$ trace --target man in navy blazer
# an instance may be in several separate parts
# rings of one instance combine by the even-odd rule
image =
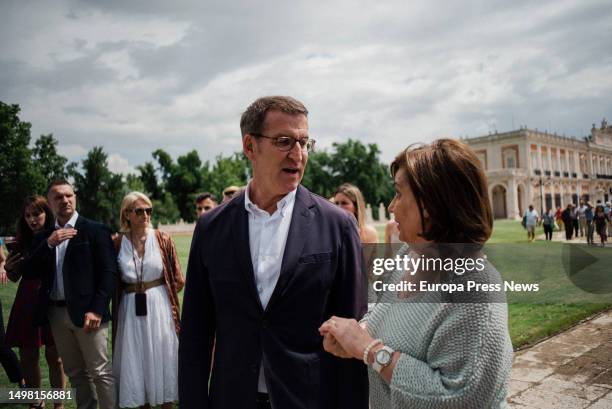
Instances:
[[[355,220],[351,215],[300,185],[310,151],[315,143],[308,135],[307,109],[298,101],[289,97],[263,97],[252,103],[241,117],[243,151],[253,165],[253,176],[245,192],[202,216],[196,226],[189,258],[179,346],[179,408],[246,409],[298,409],[302,408],[357,409],[368,407],[368,390],[366,366],[358,360],[342,360],[324,352],[318,327],[332,315],[360,319],[367,309],[366,279],[362,271],[361,245]]]
[[[110,299],[115,290],[117,271],[116,255],[112,243],[109,229],[101,224],[85,218],[76,212],[76,197],[72,185],[63,179],[51,183],[47,194],[49,203],[56,217],[55,231],[45,233],[46,241],[42,236],[33,258],[39,262],[38,270],[42,272],[41,285],[37,302],[37,323],[49,322],[59,354],[63,362],[63,368],[76,392],[76,401],[78,409],[102,408],[114,409],[116,405],[116,393],[107,346],[110,315],[109,308]]]

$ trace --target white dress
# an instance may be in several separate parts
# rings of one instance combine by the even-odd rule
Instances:
[[[171,305],[165,285],[150,288],[146,292],[147,316],[135,316],[135,293],[123,293],[118,315],[119,325],[115,341],[113,361],[113,374],[116,380],[120,407],[137,407],[148,403],[154,406],[178,400],[178,338],[175,331],[175,325],[171,311]],[[144,282],[159,279],[163,271],[161,254],[154,230],[149,229],[146,236],[144,259]],[[124,236],[122,240],[118,260],[120,269],[121,281],[128,283],[137,283],[137,278],[134,262],[134,256],[140,274],[141,262],[130,241]]]

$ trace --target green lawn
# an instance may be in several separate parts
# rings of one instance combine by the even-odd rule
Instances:
[[[515,348],[536,342],[537,340],[551,335],[571,326],[577,322],[596,313],[612,306],[610,302],[599,303],[589,302],[587,303],[560,303],[544,304],[518,303],[509,305],[509,328],[513,344]],[[495,248],[500,248],[504,244],[515,244],[509,249],[516,250],[528,245],[527,235],[519,221],[507,220],[500,220],[495,222],[493,234],[488,243]],[[547,242],[537,240],[529,245],[534,247],[528,254],[534,258],[529,261],[533,269],[538,272],[547,268],[547,263],[542,263],[542,259],[549,260],[550,254],[557,255],[564,244],[560,242]],[[520,274],[516,270],[526,269],[518,266],[525,260],[517,254],[513,263],[507,266],[496,266],[505,279],[507,275]],[[536,230],[536,237],[543,234],[543,228],[539,226]],[[566,280],[565,274],[560,271],[555,272]],[[559,270],[562,269],[558,264],[554,266]],[[507,274],[513,267],[515,271]],[[512,257],[511,253],[508,258]],[[545,258],[548,254],[549,258]]]
[[[515,348],[532,343],[542,338],[555,333],[597,312],[610,307],[612,303],[608,302],[598,303],[592,302],[570,303],[538,304],[521,302],[509,305],[509,326],[512,340]],[[539,271],[560,269],[559,265],[549,262],[542,263],[537,260],[553,260],[562,247],[562,243],[548,243],[540,241],[530,244],[529,254],[532,259],[524,257],[514,257],[517,248],[521,248],[528,245],[526,233],[518,221],[510,221],[504,220],[495,222],[493,235],[489,242],[492,246],[492,253],[505,254],[505,258],[496,265],[504,278],[509,275],[520,274],[526,269],[525,265],[529,265]],[[0,297],[2,301],[4,317],[6,324],[17,285],[10,282],[8,285],[0,285]],[[174,237],[183,271],[185,272],[191,240],[191,235],[180,235]],[[48,387],[47,365],[44,361],[44,354],[41,354],[41,368],[43,372],[44,387]],[[0,387],[11,387],[4,372],[0,370]],[[382,241],[384,230],[381,226],[378,230]],[[565,291],[566,284],[560,283],[560,291]],[[535,234],[542,234],[541,227]],[[74,408],[69,403],[66,408]],[[15,409],[21,406],[10,405]],[[574,298],[566,298],[571,302]],[[557,272],[561,278],[561,272]]]

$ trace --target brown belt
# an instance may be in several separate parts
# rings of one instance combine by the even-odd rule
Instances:
[[[166,283],[163,277],[152,281],[144,282],[142,284],[138,283],[123,283],[123,291],[126,293],[130,293],[142,291],[145,291],[151,288],[163,285]]]

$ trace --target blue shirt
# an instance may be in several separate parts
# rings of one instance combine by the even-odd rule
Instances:
[[[591,207],[587,207],[585,210],[585,217],[587,221],[592,221],[594,217],[593,208]]]

